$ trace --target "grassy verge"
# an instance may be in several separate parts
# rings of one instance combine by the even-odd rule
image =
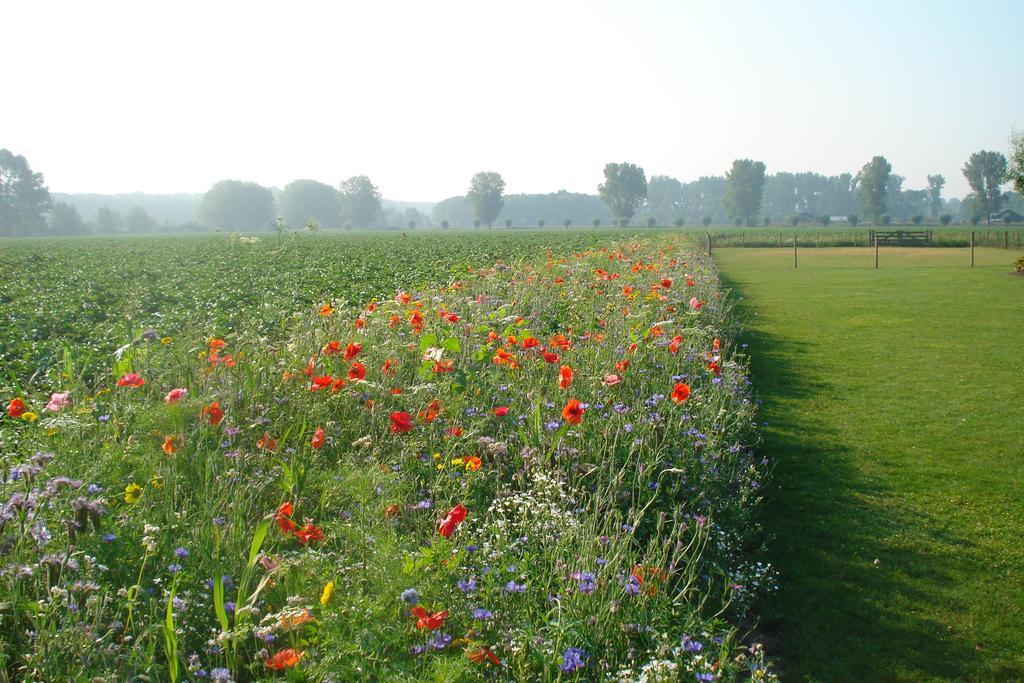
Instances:
[[[801,250],[800,269],[792,269],[792,252],[767,249],[721,249],[715,255],[727,283],[746,299],[750,316],[749,338],[755,386],[763,403],[764,453],[775,462],[774,489],[768,496],[767,524],[775,535],[770,554],[782,576],[768,626],[778,631],[786,678],[832,680],[1007,680],[1024,678],[1020,629],[1024,616],[1024,553],[1020,540],[1024,511],[1019,472],[1024,460],[1024,278],[1007,274],[1015,252],[979,249],[976,268],[964,267],[970,257],[962,250],[887,249],[882,252],[881,269],[873,270],[873,254],[868,250]]]

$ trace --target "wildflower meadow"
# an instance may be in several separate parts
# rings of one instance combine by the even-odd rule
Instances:
[[[737,341],[739,323],[712,263],[687,236],[637,233],[576,244],[559,243],[511,259],[480,249],[456,269],[362,298],[355,292],[297,302],[270,327],[260,321],[195,329],[157,322],[108,354],[104,372],[77,372],[73,363],[8,383],[0,429],[0,679],[121,681],[382,680],[696,681],[775,680],[764,648],[758,643],[751,608],[775,583],[764,557],[757,511],[770,466],[753,449],[758,437],[746,356]]]

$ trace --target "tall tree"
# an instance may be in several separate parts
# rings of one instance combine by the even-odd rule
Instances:
[[[158,222],[144,209],[138,206],[132,206],[124,217],[124,227],[125,231],[135,233],[141,233],[152,232]]]
[[[106,206],[98,208],[95,219],[95,224],[96,232],[102,234],[111,234],[123,232],[123,221],[120,212],[113,210]]]
[[[938,218],[942,205],[941,193],[945,183],[945,178],[941,175],[927,175],[928,187],[928,194],[932,218]]]
[[[726,183],[724,203],[730,218],[735,220],[739,219],[750,223],[759,215],[763,195],[765,180],[765,166],[763,162],[746,159],[738,159],[733,162],[731,170],[726,173]]]
[[[340,184],[341,203],[343,211],[355,227],[369,227],[373,225],[381,208],[381,195],[378,189],[366,175],[352,176]]]
[[[679,180],[673,177],[656,175],[651,177],[647,185],[646,211],[653,216],[667,223],[680,214],[683,194],[683,187]]]
[[[503,195],[505,184],[500,174],[493,172],[478,172],[473,177],[466,196],[472,208],[474,218],[486,224],[490,227],[501,211],[504,204]]]
[[[983,215],[988,224],[992,213],[999,210],[1002,198],[1000,186],[1005,180],[1007,173],[1007,158],[999,152],[982,150],[971,155],[962,170],[972,190],[971,198],[978,214]]]
[[[202,219],[207,226],[253,231],[271,229],[275,217],[276,205],[270,190],[256,183],[234,180],[223,180],[214,184],[205,194],[200,204],[199,212]]]
[[[314,180],[300,179],[286,185],[280,197],[281,216],[290,226],[297,228],[306,225],[307,221],[312,218],[325,228],[334,228],[341,227],[339,193],[331,186]]]
[[[50,194],[44,183],[42,174],[33,172],[24,156],[14,154],[5,148],[0,150],[0,235],[12,235],[17,231],[28,232],[46,227],[45,215],[51,205]]]
[[[62,202],[54,203],[51,213],[49,222],[51,233],[58,235],[79,235],[86,234],[87,230],[85,225],[79,213],[75,207],[69,204]]]
[[[637,208],[647,195],[647,182],[643,169],[632,163],[608,163],[604,169],[605,182],[598,187],[600,197],[609,207],[614,218],[627,221],[632,218]]]
[[[862,168],[859,175],[858,194],[863,215],[872,222],[877,224],[886,211],[886,192],[892,167],[885,157],[880,155],[875,157]]]
[[[1019,194],[1024,194],[1024,132],[1015,132],[1011,134],[1010,141],[1011,147],[1008,171],[1005,180],[1013,183],[1014,190]]]

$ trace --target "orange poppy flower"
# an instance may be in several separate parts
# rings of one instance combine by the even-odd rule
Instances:
[[[489,331],[487,336],[486,343],[490,344],[492,342],[499,338],[498,337],[497,333],[492,330],[493,331]]]
[[[488,661],[495,665],[500,665],[501,661],[488,647],[481,647],[474,650],[467,650],[466,653],[467,658],[474,664],[481,664]]]
[[[316,620],[310,610],[305,609],[300,612],[293,614],[286,614],[281,616],[279,623],[279,628],[283,630],[289,630],[298,628],[304,624]]]
[[[551,337],[550,342],[551,347],[560,349],[564,351],[570,350],[572,347],[572,340],[561,334],[556,334]]]
[[[668,346],[669,350],[672,354],[676,354],[679,350],[680,346],[684,341],[684,338],[680,335],[675,335]]]
[[[506,365],[511,369],[516,369],[518,366],[517,360],[514,355],[500,348],[496,349],[496,350],[492,360],[495,365]]]
[[[329,375],[325,375],[323,376],[314,376],[312,379],[312,383],[310,387],[310,391],[317,391],[331,385],[333,381],[333,377]]]
[[[570,366],[564,365],[560,368],[558,384],[560,389],[565,390],[572,384],[574,373],[573,369]]]
[[[397,516],[400,512],[401,508],[398,503],[388,505],[385,509],[385,518],[392,518]]]
[[[716,338],[713,341],[713,351],[717,353],[718,352],[719,352],[721,347],[721,343],[720,339]]]
[[[449,611],[440,611],[432,614],[427,612],[422,606],[418,605],[412,608],[411,612],[417,619],[417,629],[434,630],[443,627],[445,621],[449,615]]]
[[[411,300],[411,295],[403,291],[401,291],[396,295],[395,300],[398,303],[403,305],[408,304]]]
[[[139,375],[135,373],[127,373],[118,379],[116,384],[120,387],[128,387],[135,388],[143,386],[145,384],[145,380]]]
[[[359,317],[354,320],[354,326],[356,330],[361,330],[365,328],[366,323],[364,319]]]
[[[351,364],[348,375],[349,379],[354,381],[363,380],[365,379],[366,371],[365,367],[361,362],[356,361]]]
[[[320,307],[319,312],[319,316],[326,317],[332,315],[334,311],[333,307],[329,303],[325,303]]]
[[[275,670],[283,670],[297,665],[305,654],[298,652],[292,648],[288,648],[279,651],[272,656],[264,660],[264,663],[267,668]]]
[[[579,425],[582,421],[585,410],[578,399],[572,398],[567,403],[563,409],[562,414],[563,419],[568,423],[574,425]]]
[[[396,412],[392,412],[389,416],[391,423],[390,430],[394,433],[405,433],[411,431],[413,428],[412,416],[407,412],[398,411]]]
[[[344,378],[338,377],[333,380],[331,387],[331,394],[337,391],[341,388],[345,386],[346,382]]]
[[[358,343],[349,343],[346,347],[344,354],[345,361],[352,361],[362,350],[362,345]]]
[[[226,342],[220,339],[216,338],[211,338],[208,343],[209,348],[212,350],[220,350],[226,348]]]
[[[23,399],[17,397],[10,400],[7,409],[8,416],[16,419],[22,416],[27,411],[27,407]]]
[[[168,434],[165,438],[161,447],[164,453],[168,455],[172,455],[177,451],[174,441],[174,437]]]
[[[465,458],[465,468],[469,471],[476,471],[480,469],[482,462],[480,458],[476,456],[469,456]]]
[[[539,346],[539,340],[535,337],[529,336],[522,339],[522,348],[533,348]]]
[[[717,361],[712,361],[706,364],[706,369],[711,372],[717,377],[721,375],[721,367]]]
[[[462,436],[464,432],[463,428],[456,426],[448,429],[446,433],[450,436],[456,436],[454,437]]]
[[[434,363],[432,370],[435,374],[442,374],[452,372],[454,369],[454,360],[441,360]]]
[[[287,533],[294,533],[298,527],[290,518],[293,512],[293,507],[290,502],[286,501],[279,506],[275,513],[275,522],[282,532]]]
[[[401,322],[399,316],[393,314],[389,316],[389,327],[394,328]]]
[[[225,415],[219,405],[219,402],[214,402],[201,408],[201,417],[203,417],[213,426],[219,425]]]
[[[340,342],[336,340],[332,340],[325,345],[323,349],[323,353],[328,356],[335,355],[341,352]]]
[[[623,372],[628,369],[630,362],[628,359],[624,359],[616,363],[615,368],[617,372]]]
[[[690,397],[691,391],[690,387],[685,383],[677,383],[674,387],[671,396],[671,400],[676,403],[680,404],[686,401]]]
[[[265,431],[264,435],[257,443],[258,448],[272,451],[276,450],[278,444],[275,439],[271,437],[268,431]]]
[[[303,527],[294,531],[293,534],[303,545],[313,541],[320,541],[324,539],[324,531],[312,523],[308,523]]]
[[[418,417],[421,421],[429,423],[436,419],[441,413],[443,409],[442,402],[438,399],[434,399],[428,404],[426,408],[418,413]]]
[[[418,310],[414,310],[409,317],[409,321],[415,332],[418,333],[422,331],[424,324],[424,319],[422,315]]]
[[[326,440],[326,436],[324,431],[321,427],[317,427],[311,440],[310,444],[313,449],[318,449],[322,448]]]

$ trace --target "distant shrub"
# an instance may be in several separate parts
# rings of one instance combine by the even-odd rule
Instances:
[[[600,218],[594,218],[592,222],[594,227],[596,228],[600,227],[600,226],[602,222]]]
[[[708,227],[712,222],[712,217],[710,216],[706,216],[702,219],[702,223],[704,227]]]
[[[652,217],[647,219],[646,223],[648,227],[653,227],[655,226],[657,222],[655,218]]]
[[[545,220],[540,218],[537,222],[538,228],[539,228],[543,229],[546,224]]]
[[[677,217],[674,221],[674,225],[678,228],[684,227],[685,223],[685,219],[681,217]]]
[[[883,214],[880,220],[881,224],[885,226],[889,226],[891,223],[891,218],[892,217],[887,214]]]
[[[408,229],[412,230],[416,228],[416,221],[412,220],[409,220],[407,224]]]
[[[940,217],[940,221],[943,226],[949,225],[952,220],[952,215],[948,214],[944,214]]]
[[[743,222],[743,218],[737,218],[735,219],[734,220],[734,224],[737,228],[738,227],[742,226]]]
[[[923,216],[920,214],[916,214],[912,216],[911,220],[914,225],[919,225],[921,224],[923,220]]]
[[[794,215],[790,217],[789,221],[792,226],[795,227],[800,224],[800,217],[796,215]]]
[[[473,223],[473,227],[476,229],[480,228],[482,221],[479,219],[474,219]]]
[[[512,226],[512,220],[510,219],[506,219],[505,221],[505,225],[507,229],[510,229]]]
[[[771,220],[769,216],[765,216],[763,220],[763,225],[766,227],[770,225],[771,224]]]
[[[572,223],[572,219],[567,218],[563,220],[563,224],[565,228],[569,228],[570,227]]]
[[[450,226],[450,225],[449,221],[445,220],[441,222],[441,226],[443,230],[448,230]]]
[[[858,216],[854,214],[852,214],[847,217],[847,221],[850,225],[855,226],[858,224],[859,220]]]
[[[831,223],[831,219],[830,215],[825,214],[827,215],[822,215],[820,218],[820,222],[821,222],[823,226],[827,227]]]
[[[970,222],[972,226],[976,226],[980,223],[981,217],[980,215],[975,215],[971,217]]]

